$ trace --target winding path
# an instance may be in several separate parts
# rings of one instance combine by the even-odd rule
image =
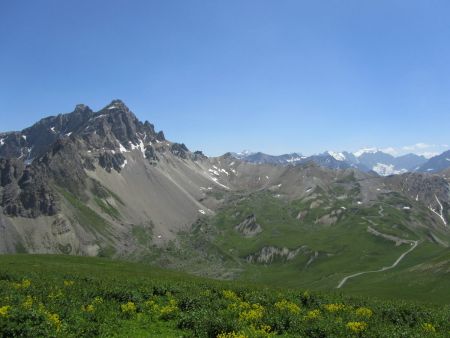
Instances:
[[[385,267],[382,268],[378,270],[366,271],[353,274],[345,277],[341,280],[336,288],[341,288],[347,281],[347,280],[364,274],[380,272],[395,268],[403,259],[405,256],[416,248],[419,242],[420,241],[414,241],[404,240],[405,242],[410,243],[411,247],[405,252],[401,254],[401,255],[391,266]]]

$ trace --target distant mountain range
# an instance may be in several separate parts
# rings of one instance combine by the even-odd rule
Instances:
[[[332,169],[340,169],[355,168],[365,172],[374,172],[382,176],[386,176],[411,172],[426,172],[435,173],[450,168],[450,151],[447,151],[442,154],[429,159],[423,156],[411,153],[396,157],[375,148],[370,148],[366,149],[362,149],[353,153],[345,151],[341,152],[327,151],[323,153],[310,156],[305,156],[299,153],[292,153],[280,155],[271,155],[260,152],[252,152],[247,150],[237,153],[229,153],[236,158],[248,162],[258,164],[270,164],[295,165],[313,162],[321,166]]]

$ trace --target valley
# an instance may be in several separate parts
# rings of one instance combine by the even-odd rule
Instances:
[[[387,176],[349,166],[331,168],[320,160],[289,164],[273,163],[255,163],[229,154],[208,158],[199,151],[192,152],[183,144],[171,142],[149,122],[140,122],[122,101],[115,100],[96,113],[84,105],[78,105],[72,113],[46,118],[21,132],[3,133],[0,151],[0,227],[0,252],[7,253],[57,254],[95,256],[134,261],[216,279],[239,280],[267,285],[331,291],[337,288],[348,295],[371,295],[388,299],[392,297],[441,303],[448,303],[450,233],[447,226],[450,202],[449,186],[445,172],[437,174],[413,172]],[[417,291],[428,289],[426,296]]]

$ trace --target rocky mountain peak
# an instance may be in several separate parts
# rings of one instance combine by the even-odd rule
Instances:
[[[111,101],[111,103],[104,107],[101,111],[109,111],[113,112],[120,111],[128,113],[132,112],[130,110],[122,100],[118,99],[115,99]]]

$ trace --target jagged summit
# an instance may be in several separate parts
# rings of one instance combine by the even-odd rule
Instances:
[[[116,99],[99,111],[95,112],[85,104],[77,104],[73,112],[51,116],[42,119],[30,127],[17,132],[2,133],[0,139],[0,158],[15,158],[29,161],[42,156],[51,149],[53,144],[59,139],[69,137],[82,139],[87,146],[94,149],[101,149],[118,150],[122,147],[127,150],[131,150],[141,144],[147,145],[166,141],[163,131],[155,131],[154,125],[147,121],[142,123],[126,105],[123,101]]]
[[[126,112],[131,112],[127,105],[121,100],[119,99],[114,99],[106,106],[102,109],[99,111],[102,112],[106,110],[113,111],[118,110]]]
[[[73,112],[44,118],[30,127],[18,132],[0,134],[0,210],[9,215],[25,217],[37,217],[41,215],[55,215],[59,210],[55,190],[51,188],[52,182],[78,196],[82,196],[89,183],[88,177],[101,169],[108,173],[120,173],[130,167],[135,167],[144,172],[148,166],[157,167],[161,161],[201,161],[208,158],[200,152],[192,153],[185,144],[166,141],[163,131],[155,131],[154,125],[147,121],[141,122],[121,100],[114,100],[96,113],[86,105],[78,104]]]

